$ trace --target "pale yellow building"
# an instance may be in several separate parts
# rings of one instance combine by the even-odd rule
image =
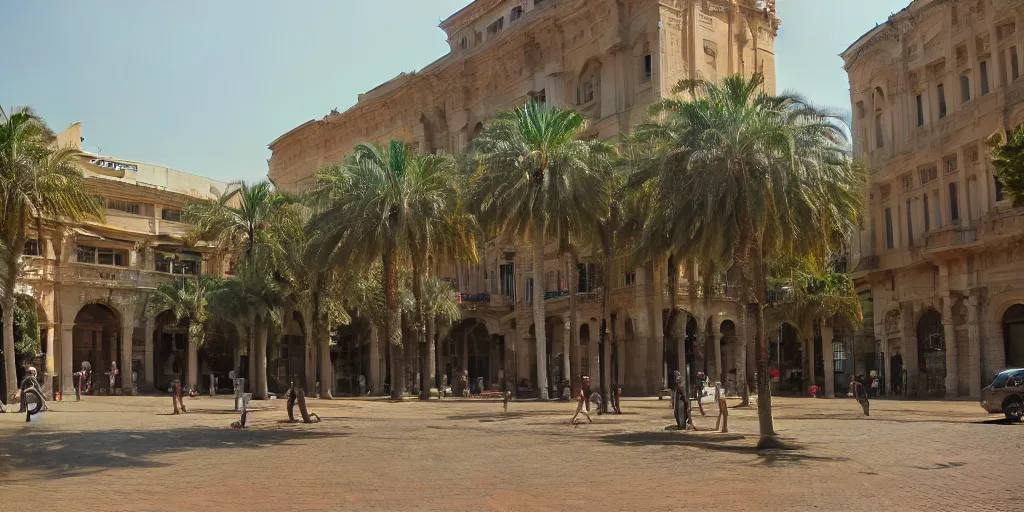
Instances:
[[[167,386],[172,378],[180,378],[185,366],[186,332],[165,313],[150,311],[146,300],[159,283],[202,273],[222,275],[227,269],[224,261],[205,248],[188,248],[180,241],[187,228],[180,220],[185,204],[196,199],[214,199],[227,190],[226,183],[160,166],[86,152],[78,160],[86,179],[86,188],[106,205],[106,221],[60,226],[46,222],[41,232],[30,231],[16,292],[34,297],[41,328],[45,365],[50,373],[58,375],[59,389],[67,396],[74,396],[72,375],[86,360],[92,364],[95,385],[105,390],[110,363],[116,361],[121,373],[115,388],[131,387],[131,367],[137,375],[137,386],[143,390]],[[211,347],[226,342],[226,356],[216,360],[201,353],[200,370],[205,375],[211,371],[225,373],[234,367],[235,333],[213,333]],[[78,122],[57,136],[57,144],[81,149],[82,133]]]
[[[311,188],[316,169],[340,162],[356,143],[396,138],[412,142],[422,153],[463,151],[496,111],[520,105],[531,99],[581,111],[590,121],[587,136],[610,141],[642,120],[648,105],[668,96],[679,79],[697,77],[715,80],[730,74],[765,73],[769,91],[775,88],[774,45],[779,23],[771,0],[477,0],[442,22],[451,52],[419,71],[403,74],[360,96],[352,108],[301,124],[271,143],[270,179],[282,189],[297,191]],[[569,333],[565,260],[548,244],[544,276],[533,276],[531,250],[522,240],[490,240],[478,265],[449,265],[439,271],[462,292],[468,318],[440,343],[440,371],[452,380],[455,370],[469,369],[471,382],[482,376],[487,386],[510,376],[535,387],[541,372],[552,385],[565,375],[561,357]],[[691,365],[731,385],[743,378],[744,364],[734,338],[740,326],[739,307],[726,293],[707,310],[699,300],[685,299],[686,315],[667,315],[665,262],[644,268],[614,268],[606,281],[612,289],[608,350],[615,377],[607,376],[630,394],[652,394],[663,386],[665,373],[678,367],[676,342],[701,340],[690,347]],[[339,337],[346,361],[337,363],[339,390],[352,389],[358,375],[367,376],[369,390],[380,391],[386,370],[384,353],[377,344],[357,334]],[[601,311],[595,260],[583,258],[578,288],[582,304],[578,311],[584,363],[576,372],[589,373],[597,383],[597,348]],[[532,312],[528,299],[533,286],[543,286],[546,292],[548,368],[537,368]],[[680,319],[668,326],[662,317]]]
[[[858,289],[872,297],[876,343],[884,357],[888,388],[919,396],[980,397],[980,391],[1001,368],[1024,366],[1024,210],[1012,207],[994,174],[985,140],[1024,123],[1024,2],[979,0],[916,0],[852,44],[842,55],[849,75],[856,154],[870,166],[869,214],[853,244]]]

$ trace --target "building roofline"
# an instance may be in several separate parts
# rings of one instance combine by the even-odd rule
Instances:
[[[313,124],[317,122],[314,118],[295,127],[281,135],[276,138],[267,145],[269,149],[273,150],[274,146],[281,141],[281,139],[285,138],[301,130],[309,125]]]
[[[878,24],[873,28],[862,35],[838,55],[845,60],[851,54],[887,27],[897,18],[909,13],[911,9],[916,7],[916,5],[927,0],[911,0],[911,2],[904,8],[892,14],[884,21]]]

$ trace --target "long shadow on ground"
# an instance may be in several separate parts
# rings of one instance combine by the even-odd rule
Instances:
[[[747,436],[736,434],[697,434],[672,430],[664,431],[637,432],[613,434],[600,437],[601,442],[622,446],[684,446],[713,451],[753,455],[757,457],[753,462],[767,466],[775,466],[797,464],[807,461],[838,461],[849,460],[842,457],[818,456],[807,453],[805,446],[787,442],[784,449],[758,450],[753,438],[746,442]]]
[[[93,431],[83,432],[23,431],[0,437],[0,482],[18,479],[19,469],[32,469],[32,478],[40,477],[35,472],[43,471],[42,480],[90,474],[114,469],[163,467],[168,465],[151,459],[158,455],[197,449],[258,449],[298,441],[346,436],[346,433],[313,432],[293,429],[258,430],[253,429],[239,430],[224,428],[191,427],[159,430],[131,431]]]

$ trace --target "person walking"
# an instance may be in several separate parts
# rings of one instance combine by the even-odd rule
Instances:
[[[574,426],[578,426],[577,418],[581,413],[586,416],[589,422],[592,423],[593,421],[589,413],[590,411],[590,397],[591,391],[590,381],[588,376],[582,376],[581,379],[582,385],[580,393],[578,397],[578,403],[576,411],[571,420],[571,424]]]
[[[679,371],[674,371],[673,374],[674,415],[678,430],[684,430],[688,427],[692,427],[695,431],[697,430],[692,421],[691,414],[691,406],[689,397],[685,390],[682,377]]]
[[[869,416],[869,400],[866,386],[864,385],[863,376],[857,376],[851,384],[851,386],[854,398],[859,402],[862,407],[865,416]]]
[[[727,402],[720,382],[715,382],[715,393],[714,398],[719,410],[718,418],[716,422],[715,430],[724,433],[728,433],[727,423],[728,411]]]

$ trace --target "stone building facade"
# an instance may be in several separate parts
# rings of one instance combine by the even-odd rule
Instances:
[[[855,151],[871,169],[867,217],[853,244],[857,289],[873,299],[874,331],[879,352],[883,354],[888,387],[914,396],[979,397],[981,388],[1002,368],[1024,365],[1024,210],[1012,207],[995,175],[985,140],[994,134],[1004,134],[1024,121],[1024,2],[977,0],[916,0],[852,44],[842,55],[850,83]]]
[[[160,282],[205,273],[222,275],[227,269],[224,261],[205,248],[187,247],[180,240],[187,227],[181,221],[182,210],[190,200],[216,198],[228,187],[224,183],[164,167],[85,152],[78,162],[86,178],[86,187],[106,205],[105,221],[63,226],[45,222],[41,230],[30,230],[16,291],[35,299],[41,334],[44,367],[49,374],[57,376],[58,389],[66,395],[74,396],[73,372],[78,371],[83,360],[91,362],[96,387],[107,392],[108,382],[105,374],[116,360],[120,373],[114,387],[132,390],[132,372],[137,374],[137,386],[144,390],[167,386],[172,378],[180,378],[186,363],[186,331],[165,312],[149,311],[148,298]],[[235,334],[212,333],[211,344],[200,355],[200,372],[205,375],[212,371],[226,372],[234,366]],[[57,136],[57,144],[81,149],[81,126],[76,123]],[[219,364],[211,355],[219,343],[225,356]]]
[[[701,77],[716,80],[725,75],[764,72],[769,91],[775,88],[774,42],[779,24],[773,0],[476,0],[441,23],[451,52],[418,72],[406,73],[360,96],[355,106],[300,125],[272,142],[269,176],[278,187],[297,192],[311,187],[316,169],[340,162],[358,141],[409,140],[422,153],[463,151],[496,111],[508,109],[532,99],[581,111],[589,120],[587,136],[611,141],[643,119],[647,105],[669,96],[674,85],[682,78]],[[530,389],[543,371],[554,384],[566,373],[561,362],[568,337],[568,286],[574,285],[582,296],[578,314],[584,363],[579,370],[599,378],[597,349],[602,313],[600,283],[610,287],[607,358],[612,368],[604,383],[620,385],[627,394],[655,394],[664,384],[664,375],[680,365],[676,343],[690,343],[691,365],[725,381],[743,380],[744,357],[733,339],[741,325],[739,306],[724,293],[709,303],[684,296],[681,314],[671,314],[666,295],[666,264],[642,268],[616,267],[599,280],[594,259],[582,257],[579,283],[566,283],[566,261],[550,243],[546,248],[545,276],[533,276],[531,249],[523,240],[489,240],[477,265],[449,264],[438,270],[461,291],[467,318],[439,343],[439,369],[451,382],[455,371],[469,368],[471,381],[481,376],[487,386],[512,376]],[[372,339],[356,335],[344,342],[347,362],[338,362],[338,388],[352,387],[358,375],[367,375],[369,390],[380,391],[386,370],[383,352]],[[533,338],[533,318],[529,298],[533,286],[545,286],[548,341],[539,346]],[[536,368],[536,350],[550,353],[548,368]]]

